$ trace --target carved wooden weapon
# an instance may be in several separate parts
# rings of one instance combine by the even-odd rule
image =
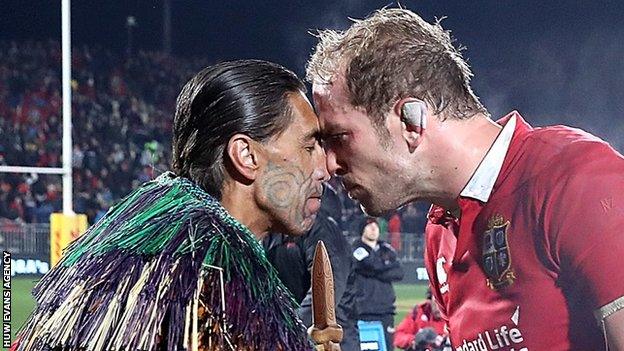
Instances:
[[[314,260],[312,270],[312,299],[313,325],[309,328],[308,332],[313,341],[315,342],[317,351],[340,351],[339,344],[343,336],[343,331],[341,326],[337,324],[335,311],[334,288],[333,274],[330,261],[323,241],[318,241],[315,249]]]

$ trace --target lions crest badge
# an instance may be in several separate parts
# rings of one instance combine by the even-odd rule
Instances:
[[[488,228],[484,233],[483,238],[482,261],[482,266],[487,277],[487,286],[494,290],[511,285],[514,281],[516,277],[511,267],[511,259],[507,236],[507,232],[510,222],[505,220],[502,215],[495,214],[488,222]]]

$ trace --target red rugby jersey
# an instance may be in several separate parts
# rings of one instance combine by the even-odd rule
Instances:
[[[448,323],[454,350],[605,350],[604,335],[594,315],[604,309],[624,305],[624,190],[624,157],[603,141],[581,130],[560,126],[533,129],[515,111],[497,122],[503,125],[515,117],[515,130],[490,195],[483,201],[468,197],[460,197],[461,217],[457,220],[438,207],[432,207],[426,230],[427,245],[425,259],[433,292]]]

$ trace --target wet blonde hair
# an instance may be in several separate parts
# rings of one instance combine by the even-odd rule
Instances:
[[[467,119],[478,113],[488,113],[470,87],[472,72],[461,54],[462,48],[454,47],[450,32],[443,29],[438,21],[430,24],[411,11],[400,8],[386,8],[377,11],[364,20],[355,20],[353,25],[346,31],[324,30],[318,32],[319,41],[307,65],[307,80],[312,83],[331,84],[338,78],[343,78],[351,104],[357,108],[364,108],[375,126],[385,129],[385,116],[396,100],[406,97],[414,97],[423,100],[438,114],[444,113],[442,118]]]

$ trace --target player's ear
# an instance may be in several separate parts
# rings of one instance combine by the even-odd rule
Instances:
[[[409,97],[397,101],[393,108],[395,113],[400,117],[403,137],[409,148],[410,152],[413,152],[420,143],[422,135],[426,129],[428,114],[427,104],[422,100]]]
[[[259,154],[261,151],[258,143],[245,134],[238,133],[231,137],[227,145],[227,153],[233,169],[239,176],[249,181],[255,180],[257,176],[259,168]]]

